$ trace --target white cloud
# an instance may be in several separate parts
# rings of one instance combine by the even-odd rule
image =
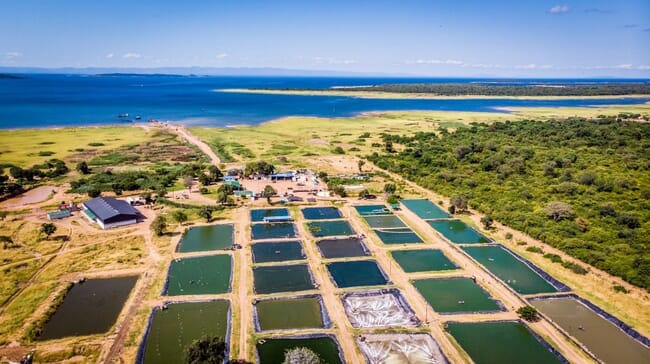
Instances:
[[[224,53],[219,53],[221,54],[218,54],[214,57],[218,59],[222,59],[228,57],[228,54]]]
[[[22,56],[23,55],[21,52],[17,52],[13,51],[14,52],[6,52],[4,55],[6,59],[11,60]]]
[[[356,64],[357,62],[356,60],[348,59],[339,59],[328,57],[314,57],[313,59],[314,63],[319,64],[345,65]]]
[[[566,13],[570,11],[570,7],[568,5],[564,4],[562,5],[556,5],[552,7],[548,10],[549,13],[554,14],[561,14]]]
[[[111,59],[115,56],[114,55],[113,53],[110,53],[106,54],[105,58],[107,59]]]
[[[409,64],[431,65],[463,65],[466,63],[465,62],[457,60],[449,59],[445,60],[435,59],[417,59],[419,60],[411,61],[407,61],[404,63]]]
[[[650,65],[645,65],[623,64],[619,64],[617,65],[604,65],[586,66],[578,67],[579,69],[592,70],[650,70]]]
[[[517,65],[513,67],[516,69],[524,69],[528,70],[539,69],[551,69],[554,67],[551,65],[540,65],[536,64],[532,63],[534,64],[521,65]]]
[[[478,64],[464,64],[463,67],[478,68],[484,68],[488,69],[497,68],[503,68],[503,66],[498,64],[486,64],[480,63]]]
[[[124,59],[138,59],[142,57],[141,54],[137,53],[133,53],[129,52],[130,53],[126,53],[121,57]]]

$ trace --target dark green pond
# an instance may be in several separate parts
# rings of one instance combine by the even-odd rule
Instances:
[[[400,202],[419,217],[425,220],[434,219],[448,218],[450,215],[444,211],[439,207],[430,201],[426,199],[405,199]]]
[[[443,313],[472,312],[497,311],[501,310],[500,306],[477,284],[469,278],[437,278],[431,279],[414,280],[413,284],[435,311]]]
[[[314,284],[312,281],[308,266],[305,264],[298,264],[300,265],[273,266],[257,267],[253,269],[254,279],[254,289],[257,294],[265,294],[281,292],[288,292],[309,290],[315,288]]]
[[[251,217],[251,222],[260,222],[264,221],[264,218],[267,217],[290,216],[288,209],[284,208],[276,208],[274,209],[255,209],[250,211]]]
[[[392,251],[391,254],[393,258],[402,268],[406,273],[416,272],[452,270],[458,268],[455,264],[448,259],[440,250],[434,249],[424,249],[422,250],[404,250]]]
[[[198,339],[205,335],[213,335],[226,339],[228,334],[227,327],[229,312],[229,302],[224,300],[205,302],[192,302],[168,304],[167,309],[155,311],[147,337],[144,349],[144,364],[175,364],[184,362],[184,350],[193,340]]]
[[[256,263],[273,262],[280,261],[299,260],[306,259],[300,241],[284,241],[282,242],[273,242],[257,243],[252,245],[253,261]]]
[[[381,229],[383,230],[375,229],[374,231],[380,239],[384,244],[412,244],[423,243],[422,239],[414,232],[409,228],[399,228],[395,229]]]
[[[220,225],[216,225],[195,227],[190,228],[180,241],[178,249],[179,252],[192,252],[225,249],[231,248],[233,244],[234,234],[234,226],[231,224],[224,224]]]
[[[556,323],[585,346],[600,359],[607,363],[626,363],[633,364],[650,363],[650,349],[626,334],[616,326],[573,297],[562,297],[563,298],[536,299],[531,301],[532,305]]]
[[[461,323],[447,323],[447,330],[469,355],[476,364],[494,364],[515,363],[538,364],[563,363],[560,359],[548,349],[520,322],[506,321],[501,322]]]
[[[292,329],[309,328],[320,328],[324,326],[321,310],[320,301],[318,297],[311,297],[307,298],[300,298],[278,299],[258,301],[255,305],[260,329],[265,330]]]
[[[347,221],[343,220],[338,220],[334,221],[315,221],[307,223],[307,230],[315,237],[340,236],[345,236],[354,235],[355,233],[350,225]]]
[[[310,207],[302,209],[302,213],[305,219],[310,220],[330,219],[334,219],[341,218],[342,215],[338,208],[334,207]]]
[[[363,261],[337,262],[327,264],[327,268],[337,287],[342,288],[358,286],[363,286],[382,285],[387,284],[387,280],[380,269],[376,262],[372,260],[361,260]]]
[[[251,229],[252,233],[252,240],[267,239],[296,238],[296,231],[295,227],[293,223],[259,223],[257,224],[253,224]]]
[[[384,205],[357,205],[359,206],[354,206],[354,207],[361,216],[378,215],[383,215],[392,214],[392,212]]]
[[[487,238],[470,227],[460,220],[439,220],[437,221],[427,221],[427,223],[453,243],[460,244],[470,244],[487,243],[491,242]]]
[[[338,345],[334,339],[328,336],[320,336],[322,337],[300,338],[278,338],[272,339],[270,338],[264,339],[263,343],[258,342],[256,345],[260,364],[278,364],[283,363],[286,351],[293,348],[302,347],[308,348],[317,354],[320,358],[322,364],[342,364],[340,357],[339,349]]]
[[[198,257],[176,259],[172,261],[169,271],[167,288],[165,294],[170,296],[179,295],[218,294],[226,293],[230,291],[230,283],[232,260],[231,255],[223,254]]]
[[[324,239],[317,242],[317,246],[324,258],[340,258],[347,257],[365,256],[370,255],[364,248],[362,241],[356,238],[345,238],[341,239]]]
[[[495,246],[469,247],[461,248],[500,279],[520,294],[531,294],[557,292],[558,290],[529,267],[500,246],[495,244]]]
[[[400,218],[394,215],[384,215],[382,216],[368,216],[364,217],[367,223],[373,228],[402,228],[407,227]]]
[[[56,339],[71,336],[78,336],[95,334],[107,332],[114,324],[139,276],[129,276],[125,277],[104,279],[93,279],[80,283],[75,284],[66,295],[62,303],[46,324],[38,340]]]

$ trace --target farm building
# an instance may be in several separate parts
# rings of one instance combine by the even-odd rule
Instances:
[[[83,203],[84,211],[85,216],[90,220],[97,223],[102,229],[108,229],[121,226],[133,224],[137,223],[139,212],[128,203],[129,202],[108,197],[97,197]]]

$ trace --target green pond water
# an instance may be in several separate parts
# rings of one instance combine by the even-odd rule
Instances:
[[[515,363],[540,364],[561,363],[562,361],[533,336],[531,332],[520,322],[507,321],[501,322],[461,323],[447,323],[447,330],[469,355],[476,364],[494,364]]]
[[[436,219],[448,218],[451,216],[439,207],[430,201],[426,199],[406,199],[400,201],[407,208],[419,217],[425,220]]]
[[[458,267],[445,256],[440,250],[434,249],[424,249],[422,250],[404,250],[392,251],[391,254],[393,258],[402,268],[406,273],[416,272],[433,271],[437,271],[457,269]]]
[[[354,207],[361,216],[378,215],[388,215],[393,213],[384,205],[357,205],[359,206],[354,206]]]
[[[324,326],[319,298],[314,297],[302,298],[278,299],[258,301],[255,306],[257,313],[259,324],[261,330],[295,329],[306,328],[320,328]]]
[[[257,267],[253,269],[254,279],[254,289],[257,294],[265,294],[281,292],[288,292],[309,290],[315,288],[311,278],[308,266],[305,264],[297,265],[275,266]]]
[[[308,207],[301,210],[303,215],[305,219],[309,220],[330,219],[334,219],[341,218],[342,215],[338,208],[334,207]]]
[[[226,249],[230,248],[233,244],[234,230],[234,226],[231,224],[224,224],[220,225],[216,225],[195,227],[190,228],[180,241],[178,251],[181,252],[193,252]]]
[[[220,294],[230,292],[230,283],[232,260],[231,255],[223,254],[198,257],[176,259],[172,261],[169,271],[166,295],[172,296],[178,295]]]
[[[62,303],[44,326],[42,333],[38,336],[38,340],[56,339],[71,336],[80,336],[107,332],[114,324],[139,276],[129,276],[125,277],[102,279],[91,279],[84,282],[75,284],[66,295]]]
[[[266,239],[273,239],[292,238],[296,238],[296,231],[295,227],[293,223],[259,223],[257,224],[253,224],[251,230],[253,240]]]
[[[490,241],[484,236],[460,220],[441,220],[437,221],[427,221],[427,223],[453,243],[460,244],[468,244],[489,243]]]
[[[275,209],[254,209],[250,211],[251,217],[251,222],[263,222],[265,217],[271,217],[286,216],[290,215],[288,209],[284,208],[277,208]]]
[[[253,262],[257,263],[296,260],[303,260],[305,257],[300,241],[284,241],[282,242],[274,242],[256,243],[252,245]]]
[[[491,272],[517,292],[521,294],[531,294],[557,292],[558,290],[529,267],[500,246],[496,245],[494,246],[472,247],[463,247],[462,249],[466,252]]]
[[[281,364],[284,360],[285,351],[293,348],[302,347],[308,348],[317,354],[321,360],[321,364],[342,364],[340,357],[338,344],[331,337],[325,336],[320,337],[304,338],[266,338],[263,343],[258,342],[256,345],[260,364]]]
[[[324,239],[317,242],[317,246],[324,258],[340,258],[347,257],[366,256],[370,254],[364,249],[362,241],[356,238],[345,238],[341,239]]]
[[[327,268],[337,287],[342,288],[360,286],[385,285],[387,281],[376,262],[371,260],[364,260],[362,261],[336,262],[327,264]]]
[[[583,344],[600,359],[606,363],[626,363],[633,364],[650,363],[650,349],[626,334],[613,324],[573,297],[564,297],[560,298],[538,299],[531,301],[532,305],[556,323],[572,336]]]
[[[367,223],[373,228],[403,228],[407,227],[400,218],[394,215],[383,215],[381,216],[368,216],[364,217]]]
[[[423,243],[422,239],[414,232],[409,228],[397,228],[395,229],[377,229],[373,230],[384,244],[412,244]]]
[[[348,222],[344,220],[337,220],[335,221],[315,221],[307,223],[307,228],[314,237],[341,236],[347,236],[356,234]]]
[[[477,284],[469,278],[436,278],[430,279],[415,280],[413,284],[420,293],[436,312],[446,313],[467,312],[492,311],[500,311],[500,306]]]
[[[184,350],[193,340],[198,339],[205,335],[216,336],[226,339],[227,334],[227,325],[229,313],[229,302],[224,300],[207,302],[169,303],[166,310],[159,310],[154,313],[150,328],[145,342],[143,364],[175,364],[184,362]]]

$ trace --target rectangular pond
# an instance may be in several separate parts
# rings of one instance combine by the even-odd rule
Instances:
[[[336,262],[327,264],[327,268],[333,280],[337,287],[342,288],[358,286],[364,286],[383,285],[389,283],[385,275],[374,260],[362,260],[360,261]]]
[[[230,310],[229,302],[225,300],[214,300],[216,301],[174,303],[166,304],[165,309],[157,309],[153,312],[149,327],[139,353],[137,363],[152,364],[175,363],[183,363],[185,359],[185,348],[195,340],[205,335],[218,336],[227,341]]]
[[[255,302],[256,318],[256,331],[294,329],[317,328],[325,327],[324,308],[322,304],[320,296],[311,296],[309,297],[298,297],[263,300]]]
[[[563,363],[563,359],[550,350],[548,344],[536,336],[523,324],[517,321],[499,321],[497,322],[463,323],[451,322],[445,325],[447,330],[467,353],[476,364],[492,364],[515,363],[538,364]]]
[[[223,224],[219,225],[216,225],[193,227],[186,232],[179,243],[177,250],[180,252],[192,252],[216,250],[221,250],[231,248],[234,241],[234,226],[231,224]]]
[[[486,291],[470,278],[460,277],[454,277],[452,278],[437,278],[416,280],[412,283],[419,292],[436,312],[443,313],[472,313],[501,311],[502,307],[499,302],[493,299]]]
[[[426,199],[405,199],[400,202],[407,208],[419,217],[425,220],[436,219],[441,219],[448,218],[451,216],[435,204],[430,201]]]
[[[285,358],[285,352],[292,349],[302,347],[310,350],[317,354],[320,359],[320,363],[335,364],[343,364],[340,351],[339,346],[333,336],[325,335],[313,335],[311,336],[276,338],[267,338],[258,340],[256,346],[258,357],[258,363],[263,364],[276,364],[283,363]]]
[[[72,336],[79,336],[103,333],[107,332],[114,324],[126,301],[137,281],[138,275],[125,277],[102,279],[91,279],[84,282],[74,284],[67,293],[63,301],[44,326],[37,340],[46,340],[62,338]]]
[[[462,249],[468,254],[505,283],[509,285],[512,289],[521,294],[531,294],[557,292],[559,290],[546,280],[521,260],[499,245],[492,246],[472,247],[463,247]]]
[[[387,215],[392,214],[391,210],[384,205],[358,205],[354,207],[358,213],[362,216],[383,215]]]
[[[403,228],[407,227],[402,220],[398,217],[394,215],[380,215],[376,216],[368,216],[364,217],[364,218],[371,228]]]
[[[290,214],[287,208],[274,208],[272,209],[254,209],[250,211],[251,221],[254,222],[261,222],[265,221],[265,218],[269,217],[274,218],[290,216]]]
[[[336,220],[334,221],[315,221],[307,223],[307,230],[315,237],[340,236],[346,236],[355,235],[355,233],[348,221],[342,220]]]
[[[448,362],[437,343],[428,333],[395,333],[391,334],[366,334],[356,339],[357,344],[369,364],[386,364],[390,363],[411,364],[447,364]]]
[[[384,244],[416,244],[423,243],[422,239],[412,230],[409,228],[398,228],[394,229],[375,229],[373,230],[375,233]]]
[[[305,219],[309,220],[332,219],[337,219],[342,217],[342,215],[338,208],[334,207],[308,207],[301,210],[303,215]]]
[[[492,241],[490,240],[460,220],[439,220],[435,221],[427,221],[428,224],[450,241],[456,244],[473,244],[488,243]]]
[[[309,290],[315,288],[308,266],[305,264],[297,264],[299,265],[271,266],[257,267],[253,268],[254,282],[254,291],[258,294],[267,294],[281,292],[289,292]]]
[[[232,259],[230,255],[225,254],[221,255],[214,255],[176,259],[172,261],[170,266],[167,280],[163,294],[171,296],[182,295],[219,294],[226,293],[230,291]]]
[[[436,271],[453,270],[459,268],[438,249],[423,249],[421,250],[397,250],[390,253],[395,261],[397,262],[404,271],[408,273],[417,272]]]
[[[297,260],[301,260],[305,259],[305,255],[303,251],[301,243],[298,241],[281,241],[279,242],[270,242],[256,243],[252,245],[252,254],[254,263],[259,263],[283,261]]]
[[[327,239],[320,240],[316,243],[321,255],[325,258],[340,258],[349,257],[366,256],[370,255],[363,243],[361,239],[356,238]]]
[[[401,294],[399,290],[395,289],[384,289],[377,290],[347,293],[343,295],[342,300],[345,311],[348,318],[353,327],[358,328],[415,327],[420,323],[411,308]]]
[[[272,239],[295,238],[297,235],[295,225],[292,223],[258,223],[252,225],[251,230],[251,236],[253,240],[268,239]]]
[[[566,296],[531,300],[531,304],[561,327],[568,333],[586,346],[588,350],[606,363],[621,363],[638,364],[650,362],[650,349],[627,334],[614,324],[597,313],[590,307],[574,297]]]

